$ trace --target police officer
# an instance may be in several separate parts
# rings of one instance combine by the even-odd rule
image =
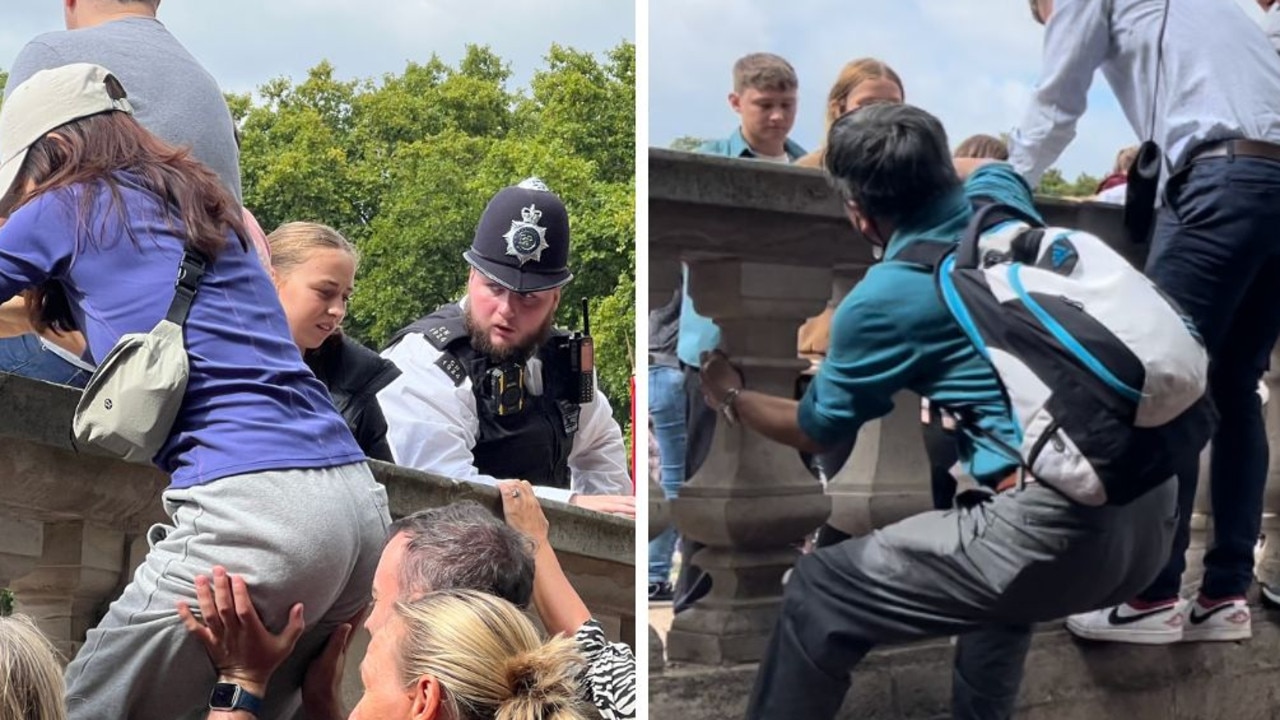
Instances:
[[[465,259],[471,266],[465,298],[441,307],[395,334],[384,353],[404,374],[377,395],[389,425],[388,438],[396,463],[443,476],[490,484],[509,478],[532,482],[538,495],[601,511],[634,515],[634,502],[621,432],[604,395],[595,387],[590,344],[552,327],[562,288],[573,276],[566,266],[569,252],[569,222],[563,202],[535,177],[498,192],[487,205]]]

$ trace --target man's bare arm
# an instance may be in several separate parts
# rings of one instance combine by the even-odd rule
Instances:
[[[739,421],[752,430],[774,441],[808,452],[821,452],[824,448],[807,435],[798,425],[798,401],[743,389],[742,376],[723,353],[715,352],[704,360],[701,376],[704,399],[714,409],[719,409],[728,404]]]

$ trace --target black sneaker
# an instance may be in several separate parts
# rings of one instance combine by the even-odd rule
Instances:
[[[673,588],[670,582],[650,582],[648,585],[648,600],[651,602],[668,602],[673,600]]]

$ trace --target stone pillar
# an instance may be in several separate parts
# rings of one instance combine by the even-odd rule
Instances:
[[[676,616],[668,639],[668,659],[711,665],[759,661],[780,608],[782,575],[798,555],[793,546],[827,518],[831,505],[818,483],[810,477],[795,450],[775,444],[739,425],[731,426],[720,416],[708,458],[671,504],[674,522],[680,533],[708,546],[691,560],[712,577],[712,591],[691,609]],[[806,365],[796,357],[796,332],[801,323],[821,310],[830,294],[831,270],[747,262],[736,260],[691,260],[690,289],[698,312],[717,321],[722,331],[722,346],[743,370],[749,388],[776,396],[791,397],[799,371]]]
[[[124,564],[126,544],[123,532],[80,521],[45,523],[43,551],[36,569],[13,584],[19,611],[32,616],[42,631],[68,659],[74,656],[86,634],[97,622],[117,589]]]
[[[670,514],[669,505],[659,484],[651,471],[648,475],[648,538],[651,542],[670,526]],[[652,624],[648,624],[649,667],[650,673],[661,673],[665,666],[665,656],[664,647],[660,636]],[[638,558],[639,562],[643,565],[647,558]]]
[[[663,306],[670,300],[674,291],[678,287],[681,277],[681,269],[680,262],[676,259],[664,256],[655,256],[650,258],[649,289],[648,293],[649,301],[649,309]]]
[[[1263,376],[1269,393],[1269,399],[1263,410],[1271,460],[1263,506],[1262,531],[1264,542],[1257,557],[1256,574],[1259,581],[1274,589],[1280,589],[1280,352],[1272,350],[1271,369]]]
[[[649,282],[649,308],[661,307],[670,301],[680,282],[682,270],[679,260],[670,256],[655,255],[650,257]],[[670,508],[663,491],[655,478],[657,469],[648,467],[647,477],[648,483],[648,538],[650,542],[671,525]],[[651,673],[661,673],[665,667],[665,650],[661,637],[653,625],[646,622],[648,638],[649,668]],[[637,557],[638,562],[647,568],[647,546],[646,553]],[[646,463],[652,457],[646,448]]]
[[[37,565],[41,556],[43,547],[43,522],[16,516],[15,509],[8,508],[0,516],[0,589],[12,587],[15,581],[28,575]]]
[[[857,536],[932,507],[929,483],[929,468],[920,429],[918,396],[904,391],[894,398],[895,408],[889,416],[868,423],[861,429],[853,452],[842,468],[828,482],[827,493],[832,499],[832,512],[829,524],[845,533]],[[833,300],[838,304],[865,274],[865,266],[840,266],[836,268],[833,284]]]
[[[851,457],[826,487],[832,499],[832,514],[828,524],[850,535],[859,536],[912,515],[932,509],[930,482],[930,467],[922,439],[919,395],[904,391],[894,396],[894,408],[891,414],[862,426]]]
[[[1201,452],[1196,495],[1191,516],[1189,545],[1185,555],[1186,567],[1183,574],[1180,593],[1187,597],[1192,597],[1198,592],[1204,576],[1204,566],[1203,561],[1212,537],[1212,527],[1213,521],[1209,488],[1212,481],[1210,470],[1210,462],[1212,442]]]

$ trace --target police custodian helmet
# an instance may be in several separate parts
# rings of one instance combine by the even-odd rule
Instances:
[[[470,249],[463,254],[466,261],[479,272],[510,290],[523,293],[553,289],[568,283],[573,277],[566,266],[569,252],[569,222],[563,202],[539,179],[531,178],[498,192],[489,202],[481,217]]]

